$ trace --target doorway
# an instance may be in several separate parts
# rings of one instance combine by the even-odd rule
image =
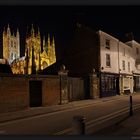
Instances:
[[[30,107],[37,107],[42,106],[42,81],[29,81],[29,86],[30,100]]]

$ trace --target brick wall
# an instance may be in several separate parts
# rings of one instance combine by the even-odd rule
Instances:
[[[23,109],[28,107],[28,102],[29,98],[28,93],[28,79],[19,77],[0,77],[0,112],[14,111]]]
[[[30,105],[30,100],[29,85],[29,81],[34,80],[34,81],[38,80],[42,81],[42,106],[53,105],[59,104],[60,98],[60,89],[59,77],[57,76],[15,76],[9,75],[11,76],[0,76],[0,112],[16,111],[18,110],[27,109]]]
[[[60,100],[60,82],[58,77],[57,76],[55,77],[49,77],[45,80],[43,80],[43,106],[50,105],[55,105],[59,104]]]

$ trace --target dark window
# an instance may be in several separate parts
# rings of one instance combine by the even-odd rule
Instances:
[[[123,48],[123,56],[125,56],[125,48]]]
[[[14,48],[16,48],[16,42],[14,42]]]
[[[13,41],[11,41],[11,47],[13,47]]]
[[[110,40],[106,39],[106,48],[109,49],[110,49]]]
[[[128,62],[128,72],[130,72],[130,62]]]
[[[122,67],[124,71],[125,69],[125,61],[123,59],[122,63]]]
[[[110,67],[111,66],[110,59],[110,55],[108,54],[106,54],[106,66]]]

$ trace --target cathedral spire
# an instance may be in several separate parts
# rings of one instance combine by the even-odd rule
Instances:
[[[45,36],[43,36],[43,50],[46,50],[46,45]]]
[[[40,30],[38,26],[38,36],[40,36]]]
[[[48,37],[47,44],[48,42],[47,46],[50,47],[50,35],[48,33]]]
[[[7,34],[6,33],[5,26],[3,29],[3,35]]]
[[[19,36],[19,31],[17,27],[16,37],[17,36]]]
[[[39,41],[41,41],[40,38],[41,40],[40,31],[39,27],[38,26],[37,39],[38,37]]]
[[[35,33],[34,28],[32,23],[31,32],[31,36],[34,37],[35,35]]]
[[[55,42],[54,37],[53,35],[52,46],[53,47],[55,47]]]
[[[8,22],[7,33],[8,35],[12,35],[11,34],[9,23]]]

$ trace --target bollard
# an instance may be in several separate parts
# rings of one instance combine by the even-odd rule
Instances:
[[[85,117],[83,116],[74,116],[73,119],[73,134],[78,135],[84,135],[85,133]]]
[[[133,116],[133,112],[132,99],[132,95],[130,95],[130,108],[129,115],[132,116]]]

